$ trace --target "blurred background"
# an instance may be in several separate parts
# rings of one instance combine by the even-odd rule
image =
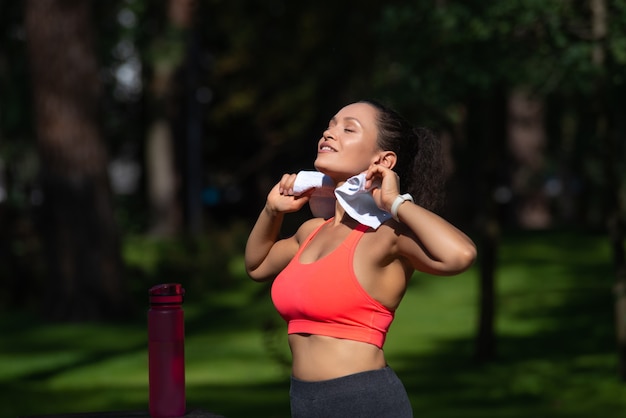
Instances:
[[[626,265],[624,243],[626,205],[626,0],[436,0],[344,1],[106,0],[0,0],[0,331],[0,412],[1,416],[145,408],[147,400],[145,321],[148,288],[156,283],[179,282],[186,288],[188,403],[229,416],[288,417],[288,355],[283,325],[270,305],[267,285],[249,283],[242,262],[244,243],[269,190],[283,173],[312,168],[317,141],[330,118],[345,104],[370,97],[391,105],[416,124],[436,130],[446,149],[448,198],[441,214],[470,235],[479,246],[479,258],[473,269],[456,278],[434,278],[417,274],[390,334],[389,359],[406,383],[417,415],[440,417],[618,417],[626,413]],[[311,214],[306,210],[287,219],[285,234]]]

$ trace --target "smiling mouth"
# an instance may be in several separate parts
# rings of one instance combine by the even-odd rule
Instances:
[[[328,143],[324,143],[319,147],[319,151],[322,152],[336,152],[336,149],[332,148]]]

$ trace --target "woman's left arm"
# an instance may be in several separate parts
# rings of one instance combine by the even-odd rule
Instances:
[[[410,231],[400,234],[397,241],[397,252],[407,258],[415,269],[436,275],[454,275],[466,270],[473,264],[477,254],[475,245],[469,237],[457,228],[436,214],[408,200],[398,205],[396,213],[400,223],[404,224]],[[378,165],[372,165],[368,170],[366,178],[370,181],[375,178],[381,178],[380,188],[373,189],[372,194],[378,206],[382,209],[391,212],[392,205],[400,193],[399,179],[396,173],[389,169]]]
[[[399,206],[397,214],[399,221],[405,225],[414,235],[401,234],[398,238],[398,252],[408,258],[414,268],[429,273],[443,275],[453,275],[463,272],[472,265],[476,257],[476,247],[470,238],[457,228],[439,216],[411,202],[407,201]]]

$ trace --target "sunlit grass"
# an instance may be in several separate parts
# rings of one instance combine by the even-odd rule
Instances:
[[[610,254],[604,238],[591,235],[552,232],[508,235],[501,248],[497,284],[497,359],[481,366],[472,361],[478,309],[478,268],[454,277],[438,277],[416,274],[399,310],[385,346],[388,359],[405,383],[417,415],[437,418],[622,417],[626,412],[626,386],[617,379],[613,331]],[[145,316],[139,315],[122,324],[49,324],[23,313],[6,313],[0,322],[0,417],[96,411],[139,410],[147,409],[148,386]],[[185,284],[189,296],[186,302],[186,368],[188,405],[233,417],[288,417],[288,368],[282,363],[289,358],[284,326],[270,303],[266,284],[256,284],[246,278],[238,253],[221,263],[231,284],[197,287],[197,277]],[[144,262],[152,281],[163,267],[154,254],[142,258],[139,245],[131,254],[138,270]],[[196,276],[215,278],[216,268],[198,272]],[[183,251],[176,251],[174,264],[184,265]],[[147,299],[144,291],[136,303],[147,308]],[[191,254],[188,270],[200,256]],[[198,245],[199,252],[209,247]]]

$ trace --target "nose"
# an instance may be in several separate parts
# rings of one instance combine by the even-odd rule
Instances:
[[[331,128],[327,128],[323,133],[323,138],[327,140],[332,139],[334,139],[334,135],[331,130]]]

